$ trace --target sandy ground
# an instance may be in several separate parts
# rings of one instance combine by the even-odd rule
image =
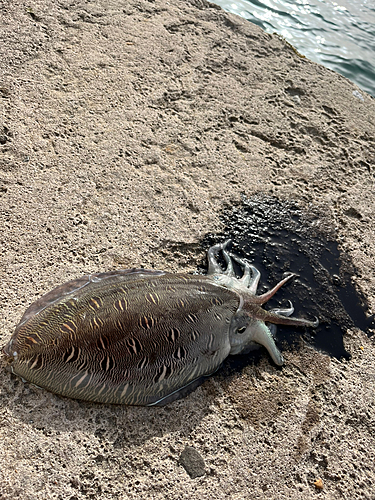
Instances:
[[[221,209],[241,202],[241,197],[262,193],[321,209],[331,222],[341,249],[349,255],[357,269],[352,281],[369,302],[370,312],[375,313],[375,244],[374,217],[375,101],[342,76],[308,61],[277,37],[263,33],[259,28],[204,1],[37,0],[0,2],[0,107],[1,304],[0,321],[1,345],[7,342],[27,305],[52,287],[83,274],[119,268],[146,266],[173,271],[195,271],[204,257],[203,236],[222,229]],[[286,366],[279,371],[266,356],[227,377],[213,376],[192,394],[164,408],[108,407],[65,399],[29,385],[0,369],[1,499],[200,499],[375,499],[375,386],[374,339],[355,327],[346,333],[344,343],[352,358],[342,362],[307,346],[284,352]],[[323,490],[313,485],[320,477]]]

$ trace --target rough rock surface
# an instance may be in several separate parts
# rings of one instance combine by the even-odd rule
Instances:
[[[203,258],[202,239],[206,233],[220,230],[220,210],[256,193],[297,200],[300,205],[320,207],[331,220],[339,242],[359,269],[353,280],[375,312],[375,244],[374,217],[375,101],[343,77],[302,57],[280,38],[266,34],[257,27],[202,0],[126,0],[33,0],[0,2],[0,107],[1,305],[0,320],[2,345],[8,340],[27,305],[54,286],[85,273],[137,266],[193,271]],[[0,375],[1,406],[0,493],[1,500],[94,499],[315,499],[374,499],[375,486],[375,386],[374,339],[354,328],[343,338],[352,360],[340,362],[307,346],[285,352],[286,366],[278,371],[265,354],[260,363],[251,364],[227,379],[215,375],[188,397],[163,408],[109,407],[68,400],[22,382],[1,368]],[[187,446],[195,449],[205,463],[205,474],[192,479],[181,464],[180,455]]]

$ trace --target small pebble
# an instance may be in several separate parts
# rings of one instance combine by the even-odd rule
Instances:
[[[205,469],[205,462],[201,456],[194,447],[186,446],[180,456],[179,463],[184,467],[186,471],[192,479],[197,477],[204,476],[206,472]]]

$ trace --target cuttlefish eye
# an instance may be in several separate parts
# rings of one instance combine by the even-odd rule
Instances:
[[[242,327],[240,327],[237,331],[236,333],[238,334],[242,334],[243,333],[246,331],[246,327],[244,326]]]

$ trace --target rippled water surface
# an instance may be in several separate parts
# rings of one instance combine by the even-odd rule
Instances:
[[[363,89],[375,97],[375,0],[338,0],[337,2],[330,0],[211,0],[226,10],[239,15],[258,25],[268,33],[278,32],[302,54],[314,61],[324,65],[350,79]]]

